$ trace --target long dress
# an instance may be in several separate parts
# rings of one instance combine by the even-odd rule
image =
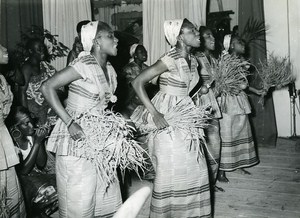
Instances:
[[[3,75],[0,75],[0,139],[0,194],[1,192],[0,201],[1,213],[5,211],[1,209],[5,209],[9,215],[9,217],[17,218],[22,217],[20,218],[26,217],[25,205],[24,202],[19,181],[16,174],[15,167],[19,162],[19,159],[14,148],[14,145],[10,135],[5,125],[4,121],[9,113],[13,98],[10,88],[5,79]]]
[[[47,148],[50,151],[56,153],[56,173],[59,203],[59,209],[60,217],[112,217],[120,206],[122,202],[119,183],[116,181],[107,187],[104,184],[95,165],[85,156],[86,147],[80,147],[80,141],[74,141],[71,137],[65,123],[59,118],[49,138]],[[92,119],[93,115],[103,114],[104,109],[106,109],[110,98],[116,90],[117,83],[115,70],[109,62],[107,64],[108,79],[105,75],[94,56],[90,55],[86,55],[76,59],[69,65],[75,69],[83,78],[72,82],[69,86],[69,90],[66,109],[73,119],[82,127],[84,132],[89,132],[85,124],[90,121],[82,118],[82,114],[87,113],[90,115],[88,119]]]
[[[211,183],[215,184],[220,162],[220,157],[221,143],[219,123],[219,119],[222,115],[219,107],[214,93],[210,88],[208,93],[199,96],[199,105],[210,104],[212,108],[213,118],[209,127],[205,130],[207,146],[207,150],[206,151],[209,164],[208,166],[209,168]],[[214,72],[214,68],[217,64],[217,60],[211,56],[210,57],[211,63],[208,59],[204,53],[197,53],[196,56],[201,68],[200,75],[204,85],[211,83],[211,78]]]
[[[160,131],[156,134],[149,134],[148,147],[156,173],[152,195],[150,216],[151,218],[168,217],[176,218],[199,217],[210,217],[211,212],[210,197],[210,191],[207,166],[204,154],[199,157],[199,153],[194,149],[188,149],[191,147],[198,148],[202,145],[198,141],[191,138],[189,133],[177,128],[168,127],[166,130]],[[160,90],[151,101],[159,112],[163,114],[169,113],[178,103],[195,106],[192,100],[189,96],[189,92],[193,89],[199,80],[199,76],[197,70],[197,62],[194,56],[191,56],[191,66],[189,67],[185,59],[173,48],[160,59],[167,67],[168,71],[160,75],[159,84]],[[139,106],[134,112],[131,117],[132,120],[141,132],[148,129],[149,125],[154,125],[152,117],[148,111],[144,106]]]
[[[221,146],[221,151],[220,170],[227,171],[232,171],[240,168],[249,167],[254,165],[258,163],[258,159],[255,148],[248,116],[251,112],[251,108],[246,93],[242,91],[237,95],[222,95],[218,98],[222,112],[222,117],[220,120]]]

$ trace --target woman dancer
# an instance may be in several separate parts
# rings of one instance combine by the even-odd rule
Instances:
[[[243,174],[251,174],[243,168],[252,166],[258,163],[258,159],[255,148],[248,116],[251,112],[251,109],[247,94],[243,91],[234,95],[220,95],[220,102],[225,102],[224,111],[221,106],[223,116],[220,120],[220,130],[222,142],[221,149],[220,172],[219,170],[218,180],[222,182],[229,182],[224,172],[238,170]],[[245,44],[243,40],[238,37],[234,37],[231,41],[231,43],[223,43],[226,44],[230,44],[229,51],[230,55],[235,56],[242,59],[245,52]],[[259,95],[263,92],[249,86],[249,90]],[[244,84],[249,84],[246,80]]]
[[[141,132],[150,125],[156,125],[158,132],[149,135],[149,140],[148,145],[156,173],[156,177],[154,180],[154,187],[152,195],[150,217],[156,218],[163,217],[178,217],[182,218],[191,217],[210,217],[211,212],[210,199],[210,195],[206,160],[203,155],[199,155],[199,147],[201,146],[199,140],[192,138],[189,130],[185,131],[181,129],[170,126],[163,116],[171,112],[178,104],[183,105],[184,108],[189,107],[194,108],[195,106],[189,94],[199,80],[199,76],[197,70],[197,62],[195,58],[191,53],[192,47],[200,47],[200,41],[199,32],[189,20],[185,19],[183,20],[171,20],[165,21],[164,26],[165,36],[173,48],[154,64],[141,73],[132,83],[134,88],[144,105],[137,108],[131,117],[132,120]],[[150,100],[143,85],[159,75],[159,82],[160,90],[150,102]]]
[[[10,111],[10,108],[12,104],[13,98],[10,88],[2,74],[0,74],[0,140],[0,217],[4,217],[21,218],[26,217],[25,206],[21,190],[15,169],[15,165],[19,164],[19,159],[15,151],[13,142],[4,122]],[[8,56],[7,49],[0,45],[0,64],[8,64]]]
[[[122,203],[119,184],[116,180],[107,187],[102,180],[95,165],[84,156],[86,147],[84,146],[80,147],[80,141],[83,140],[88,129],[82,129],[85,124],[88,120],[80,119],[81,115],[88,111],[90,115],[88,119],[93,119],[93,115],[103,114],[103,110],[106,108],[114,93],[117,85],[116,78],[116,73],[111,65],[107,60],[108,55],[116,56],[118,40],[115,37],[112,29],[106,23],[95,21],[83,26],[81,30],[81,37],[84,50],[70,65],[45,82],[42,87],[42,91],[46,99],[54,109],[60,118],[53,130],[52,134],[49,139],[47,149],[56,153],[56,173],[59,202],[59,211],[60,217],[112,217]],[[56,93],[56,89],[70,83],[69,92],[66,109],[61,104]],[[77,123],[73,120],[78,117]],[[70,134],[60,135],[65,132]]]
[[[205,130],[207,146],[207,157],[209,162],[208,167],[210,175],[210,182],[213,187],[215,185],[219,166],[220,158],[220,151],[221,147],[220,142],[219,118],[221,117],[221,113],[216,99],[214,91],[210,87],[212,84],[211,78],[214,73],[214,69],[218,61],[213,57],[212,53],[215,48],[215,39],[210,29],[204,26],[200,27],[200,34],[201,44],[200,51],[195,54],[201,69],[200,74],[203,84],[200,90],[199,95],[199,105],[203,105],[210,104],[212,108],[213,119],[212,120],[209,127]],[[219,188],[215,186],[215,191]]]

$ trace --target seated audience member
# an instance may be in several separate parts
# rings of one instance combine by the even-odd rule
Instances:
[[[58,209],[58,204],[55,180],[55,160],[54,155],[45,150],[45,138],[48,131],[42,128],[36,129],[33,123],[28,110],[22,106],[18,106],[10,115],[10,122],[12,126],[10,130],[13,139],[15,143],[15,147],[20,159],[20,163],[17,167],[17,172],[19,176],[25,199],[25,203],[27,208],[27,212],[29,217],[44,215],[49,215]]]

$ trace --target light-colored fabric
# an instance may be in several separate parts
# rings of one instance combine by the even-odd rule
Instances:
[[[182,19],[186,18],[190,21],[200,26],[206,24],[206,8],[207,0],[187,0],[171,0],[143,0],[143,44],[148,52],[148,58],[147,65],[153,64],[153,63],[160,58],[161,54],[163,54],[170,50],[170,46],[168,44],[165,39],[164,30],[164,21],[172,19]]]
[[[131,57],[133,57],[137,47],[139,44],[135,44],[137,43],[133,44],[130,48],[130,49],[129,53]]]
[[[66,109],[73,118],[74,119],[86,112],[93,114],[102,114],[103,110],[107,107],[110,98],[116,90],[117,85],[116,72],[109,62],[106,64],[109,80],[108,82],[102,69],[98,64],[94,56],[88,55],[76,59],[70,64],[83,78],[75,81],[70,84]],[[64,122],[59,118],[49,138],[47,148],[49,151],[54,152],[60,155],[67,155],[80,156],[84,153],[83,149],[75,149],[75,147],[82,147],[77,145],[78,141],[76,142],[71,138]],[[85,121],[77,120],[79,125]]]
[[[68,156],[58,156],[56,158],[56,173],[59,203],[59,214],[61,218],[77,218],[112,217],[121,205],[122,203],[120,187],[118,182],[111,184],[107,189],[97,173],[96,167],[89,161],[83,158]]]
[[[5,201],[5,205],[8,207],[9,217],[12,218],[26,218],[26,214],[25,205],[23,197],[22,192],[16,172],[14,167],[11,167],[6,170],[1,170],[0,173],[0,185],[1,191],[7,190],[6,191],[6,199],[0,199],[1,207],[3,203],[2,201]]]
[[[71,48],[74,41],[74,37],[77,35],[76,28],[77,23],[83,20],[92,20],[91,13],[91,4],[90,0],[43,0],[43,18],[44,28],[48,30],[53,34],[58,36],[58,40],[60,41],[70,48]],[[59,58],[52,62],[52,64],[55,68],[55,69],[59,70],[63,69],[66,65],[67,57],[62,57],[64,58]]]
[[[251,112],[251,107],[247,94],[243,91],[242,91],[237,95],[229,95],[223,94],[217,99],[219,103],[220,107],[222,113],[225,113],[229,115],[236,115],[240,114],[241,115],[250,114]]]
[[[211,185],[213,185],[216,183],[217,175],[219,169],[221,150],[221,143],[220,130],[219,119],[215,118],[211,120],[210,124],[204,131],[206,136],[206,140],[207,146],[205,146],[205,154],[208,161],[208,167]]]
[[[179,35],[181,28],[181,27],[183,23],[183,19],[178,19],[176,20],[166,20],[164,23],[164,32],[167,40],[172,47],[174,47],[175,46],[177,42],[177,38]]]
[[[149,151],[155,170],[156,174],[152,196],[150,218],[169,217],[210,217],[211,212],[209,183],[207,166],[204,155],[199,156],[197,149],[192,149],[201,147],[199,140],[192,140],[188,132],[170,127],[156,134],[150,134],[148,143]],[[188,106],[192,105],[195,106],[192,100],[188,95],[190,90],[195,87],[199,79],[197,68],[197,62],[194,56],[191,56],[191,70],[185,59],[174,48],[160,59],[168,67],[169,71],[161,74],[159,82],[160,90],[151,101],[158,111],[163,114],[169,113],[179,102]],[[132,120],[141,132],[147,131],[147,125],[154,125],[151,114],[142,106],[138,106],[131,117]]]
[[[81,31],[81,40],[83,47],[84,51],[84,54],[81,53],[80,52],[79,57],[84,55],[86,54],[90,54],[90,52],[92,48],[93,44],[93,40],[95,37],[97,32],[98,22],[99,21],[94,21],[82,26]]]
[[[226,52],[228,52],[230,47],[231,39],[231,34],[228,34],[224,36],[223,45]]]
[[[204,53],[198,53],[197,52],[196,57],[201,67],[200,77],[203,82],[204,85],[210,84],[212,79],[211,78],[214,73],[214,68],[216,67],[217,61],[216,59],[211,56],[210,57],[211,62],[210,63],[207,57],[206,57]],[[199,93],[199,104],[202,105],[210,104],[212,108],[212,113],[214,116],[214,118],[220,118],[221,116],[221,112],[216,98],[214,93],[212,89],[209,89],[209,93],[201,95],[201,93]]]
[[[4,121],[5,119],[8,115],[9,114],[11,105],[12,105],[13,97],[10,87],[6,81],[3,75],[0,74],[0,137],[0,170],[4,170],[19,163],[19,159],[14,148],[14,145],[11,137],[5,125]]]
[[[249,167],[254,165],[258,163],[258,159],[255,148],[250,125],[248,115],[229,115],[223,112],[223,116],[220,120],[220,130],[222,142],[221,143],[221,151],[220,170],[227,171],[232,171],[240,168]]]

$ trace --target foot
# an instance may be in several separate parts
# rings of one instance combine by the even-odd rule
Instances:
[[[225,174],[225,171],[219,171],[217,178],[218,181],[224,183],[229,183],[229,181]]]
[[[215,185],[214,188],[215,192],[220,192],[218,191],[223,192],[224,192],[226,191],[222,188]]]
[[[243,168],[239,169],[237,169],[236,172],[241,174],[244,175],[251,175],[251,173]]]

